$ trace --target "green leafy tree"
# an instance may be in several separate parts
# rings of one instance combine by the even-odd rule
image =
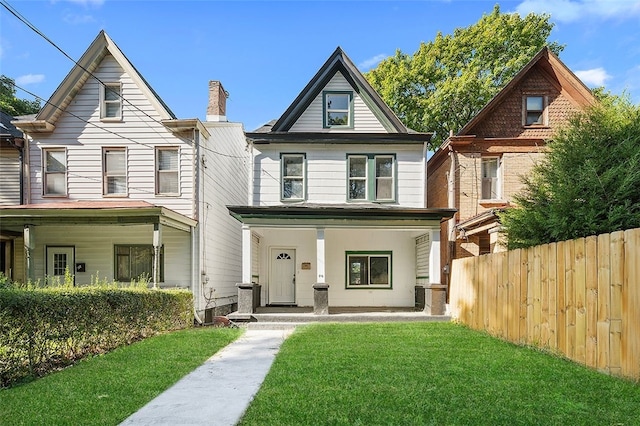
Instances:
[[[627,95],[621,97],[609,95],[601,98],[600,104],[573,117],[566,128],[560,130],[548,146],[549,150],[544,160],[535,167],[531,175],[525,179],[523,192],[514,197],[516,207],[502,212],[501,217],[508,248],[518,248],[640,227],[640,107],[632,105]]]
[[[457,28],[451,36],[438,33],[434,41],[421,43],[419,48],[412,56],[397,50],[394,56],[384,60],[374,69],[365,74],[367,78],[383,99],[407,126],[417,131],[434,132],[430,149],[435,150],[446,138],[450,131],[457,132],[495,95],[503,88],[528,61],[546,44],[556,55],[565,47],[547,40],[553,27],[548,14],[530,14],[523,18],[516,14],[501,13],[497,4],[489,15],[485,14],[477,23],[466,28]]]
[[[16,97],[15,80],[3,75],[0,78],[0,109],[11,116],[17,116],[37,113],[40,109],[40,103],[37,99],[32,101],[24,99],[20,99]]]

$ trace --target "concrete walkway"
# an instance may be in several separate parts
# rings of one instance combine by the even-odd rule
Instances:
[[[124,421],[121,425],[213,425],[218,426],[235,425],[240,419],[264,380],[283,341],[289,336],[293,328],[282,330],[248,330],[237,340],[224,348],[191,373],[186,376]]]

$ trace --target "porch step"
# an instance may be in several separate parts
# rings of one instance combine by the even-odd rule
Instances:
[[[257,313],[246,315],[229,314],[228,317],[231,321],[243,323],[251,327],[255,326],[260,327],[283,327],[287,325],[294,327],[297,325],[318,322],[429,322],[447,322],[451,321],[451,317],[447,315],[428,315],[421,312],[368,312],[366,313],[340,313],[325,315],[315,315],[311,313],[296,313],[292,314],[278,313]]]
[[[298,326],[307,324],[309,323],[287,322],[250,322],[246,324],[246,329],[249,330],[293,330]]]

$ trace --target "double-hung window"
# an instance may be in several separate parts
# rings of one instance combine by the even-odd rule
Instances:
[[[179,195],[179,152],[178,148],[156,148],[156,194],[165,195]]]
[[[122,118],[121,85],[120,83],[106,83],[100,85],[100,118],[104,120],[118,120]]]
[[[281,154],[281,196],[282,200],[299,201],[305,199],[305,154]]]
[[[353,128],[353,96],[352,92],[323,92],[323,105],[324,113],[323,124],[325,128],[342,127]]]
[[[373,288],[390,289],[392,286],[391,274],[392,268],[392,251],[377,251],[373,252],[346,252],[346,264],[347,274],[346,289],[368,289]]]
[[[349,201],[395,201],[395,156],[391,155],[350,155],[347,157],[348,181],[348,192],[347,197]]]
[[[127,196],[127,173],[126,148],[103,148],[103,194],[110,196]]]
[[[524,126],[541,126],[546,124],[545,115],[545,96],[535,95],[537,96],[525,96],[524,101]]]
[[[125,282],[142,279],[152,279],[153,275],[153,245],[115,245],[115,277],[116,281]],[[164,281],[164,251],[162,246],[160,252],[160,281]]]
[[[482,181],[481,198],[484,200],[496,200],[501,198],[500,177],[500,158],[496,157],[488,157],[482,158],[481,165]]]
[[[43,149],[43,195],[48,196],[67,196],[67,174],[66,149],[62,148],[58,148],[54,149]]]

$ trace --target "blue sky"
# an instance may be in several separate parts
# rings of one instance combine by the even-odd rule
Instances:
[[[153,1],[92,0],[6,1],[74,59],[78,59],[103,28],[165,102],[179,118],[205,118],[209,80],[220,80],[229,94],[227,113],[229,120],[243,123],[248,131],[280,116],[338,45],[363,72],[375,66],[378,61],[399,49],[406,53],[415,53],[421,41],[432,41],[437,32],[452,33],[455,28],[472,25],[499,3],[502,12],[548,12],[555,27],[549,40],[567,45],[560,58],[590,87],[603,85],[614,93],[628,92],[635,103],[640,103],[640,0],[564,0],[476,1],[441,0],[420,1]],[[47,99],[74,65],[70,60],[7,11],[0,6],[0,72],[14,79],[19,86]],[[17,97],[32,98],[18,89]]]

